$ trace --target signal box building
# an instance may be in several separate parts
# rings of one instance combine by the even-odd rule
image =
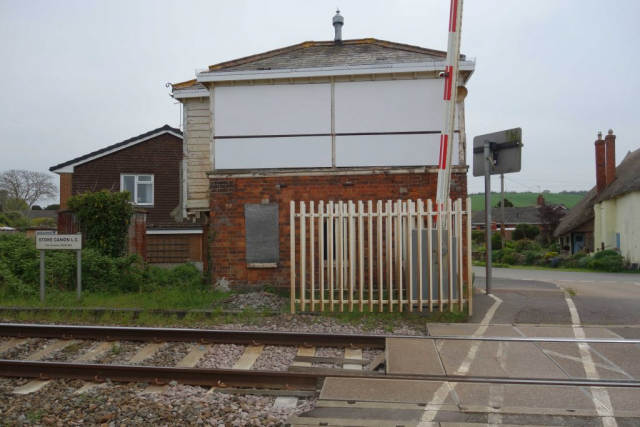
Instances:
[[[337,30],[335,41],[307,42],[213,65],[198,73],[196,79],[172,85],[172,96],[182,103],[184,128],[182,186],[183,216],[194,218],[208,217],[212,239],[211,249],[213,276],[216,282],[285,285],[289,284],[289,261],[290,201],[334,201],[435,199],[443,105],[444,80],[440,75],[445,69],[446,52],[374,39],[341,40]],[[465,155],[464,104],[459,95],[457,105],[451,185],[451,198],[467,198],[467,166]],[[461,55],[459,86],[467,85],[476,63]],[[275,236],[266,248],[261,237],[264,233]]]

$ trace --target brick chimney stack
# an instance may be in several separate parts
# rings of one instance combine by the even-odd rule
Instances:
[[[613,133],[613,129],[610,129],[607,136],[605,138],[605,154],[606,162],[605,160],[606,168],[606,186],[608,186],[614,181],[616,174],[615,147],[615,143],[616,137]]]
[[[545,200],[543,195],[542,194],[539,194],[538,198],[537,196],[537,206],[543,206],[545,204]]]
[[[595,142],[595,148],[596,170],[596,182],[597,192],[600,193],[606,186],[606,170],[605,147],[605,142],[602,138],[602,134],[600,131],[598,134],[598,138]]]

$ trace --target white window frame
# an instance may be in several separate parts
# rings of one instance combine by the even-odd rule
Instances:
[[[135,177],[135,181],[134,192],[132,195],[133,204],[137,206],[153,206],[155,199],[155,181],[154,174],[146,173],[141,173],[137,174],[133,173],[122,173],[120,180],[120,192],[124,191],[124,177],[128,177],[132,176]],[[151,203],[136,203],[137,198],[138,186],[139,183],[146,184],[151,184]],[[151,176],[151,181],[138,181],[139,176]]]

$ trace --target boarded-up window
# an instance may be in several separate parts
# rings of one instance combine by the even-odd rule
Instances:
[[[278,204],[244,204],[245,219],[246,260],[248,264],[277,264],[279,261],[279,231]]]

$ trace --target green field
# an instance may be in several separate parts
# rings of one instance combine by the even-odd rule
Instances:
[[[584,194],[556,193],[544,193],[545,203],[560,204],[564,205],[568,208],[572,208],[577,203],[581,200]],[[539,193],[531,192],[524,192],[520,193],[510,192],[505,192],[505,198],[508,199],[517,207],[535,206]],[[472,200],[472,210],[484,210],[485,206],[484,192],[480,194],[471,194],[470,196]],[[499,192],[495,193],[492,192],[491,197],[491,205],[495,206],[501,198]]]

